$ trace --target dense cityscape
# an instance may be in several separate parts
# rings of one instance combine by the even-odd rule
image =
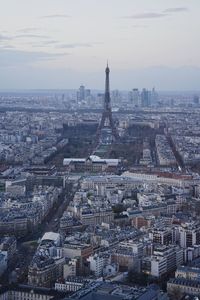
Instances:
[[[0,291],[1,300],[12,296],[36,299],[42,295],[45,299],[100,299],[102,294],[109,299],[181,299],[184,295],[195,296],[200,295],[200,216],[200,151],[199,120],[200,106],[198,94],[158,93],[154,87],[151,92],[146,89],[123,92],[109,90],[110,68],[106,66],[106,93],[86,89],[83,85],[76,91],[53,92],[1,93],[1,120],[0,137],[1,149],[0,158],[1,162],[0,261],[2,287]]]
[[[0,31],[0,300],[200,300],[200,90],[199,39],[197,33],[200,4],[194,1],[174,0],[161,3],[150,0],[99,1],[87,0],[56,0],[31,1],[19,0],[2,0],[0,16],[2,23]]]

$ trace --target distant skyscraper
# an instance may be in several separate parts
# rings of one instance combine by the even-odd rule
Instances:
[[[141,106],[141,96],[140,91],[136,88],[133,89],[133,90],[129,92],[129,103],[131,103],[133,107],[137,107]]]
[[[158,93],[156,91],[155,86],[152,90],[151,95],[151,102],[150,100],[151,104],[152,105],[156,105],[158,102]]]
[[[143,107],[149,107],[151,104],[151,92],[150,92],[144,88],[142,91],[141,96],[141,103]]]
[[[82,101],[85,100],[85,88],[82,84],[82,87],[81,85],[77,93],[77,99],[78,101]]]
[[[132,92],[133,98],[133,105],[137,107],[141,106],[141,98],[139,90],[135,88],[135,90],[134,88]]]

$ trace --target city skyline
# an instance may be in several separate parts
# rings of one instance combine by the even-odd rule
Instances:
[[[32,3],[22,0],[18,1],[8,0],[2,7],[0,14],[2,22],[0,33],[0,89],[11,89],[64,88],[69,89],[84,84],[92,88],[103,89],[103,79],[102,71],[108,58],[112,73],[111,87],[126,90],[136,87],[140,88],[145,87],[149,88],[156,86],[158,90],[199,90],[200,65],[199,56],[199,39],[197,35],[197,29],[199,25],[198,12],[200,5],[197,1],[178,0],[165,2],[148,0],[137,1],[93,1],[89,0],[81,1],[61,0],[57,1],[51,0],[45,0],[41,3],[37,0]]]

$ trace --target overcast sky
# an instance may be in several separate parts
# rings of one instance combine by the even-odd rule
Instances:
[[[104,69],[108,58],[111,70],[111,87],[122,89],[140,88],[145,87],[149,88],[156,86],[158,90],[200,90],[200,36],[199,32],[200,24],[200,0],[195,0],[5,0],[0,0],[0,89],[33,88],[75,88],[84,83],[89,88],[104,88]]]

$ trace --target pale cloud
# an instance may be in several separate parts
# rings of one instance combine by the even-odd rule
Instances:
[[[57,44],[60,42],[57,40],[45,40],[47,41],[42,41],[42,44],[47,45],[52,45]]]
[[[5,49],[0,48],[0,60],[1,62],[0,67],[10,67],[18,65],[19,66],[30,64],[43,61],[47,61],[54,60],[58,58],[69,54],[65,53],[55,53],[39,52],[29,51],[25,51],[14,49],[15,50],[9,49]]]
[[[24,28],[17,30],[18,33],[30,33],[41,30],[41,28],[37,27],[28,27]]]
[[[57,49],[60,48],[54,45],[59,44],[59,41],[57,40],[44,40],[42,41],[37,41],[37,42],[32,44],[32,47],[37,48],[41,48],[46,47],[44,48],[51,46],[53,46],[57,48]]]
[[[8,35],[6,35],[0,34],[0,41],[7,41],[13,39]]]
[[[33,39],[38,38],[42,38],[47,39],[50,37],[46,35],[32,34],[21,34],[19,35],[15,35],[14,38],[35,38]]]
[[[51,18],[49,19],[54,18],[59,18],[63,19],[64,17],[64,19],[72,17],[66,14],[55,14],[53,15],[42,16],[41,18],[47,19]]]
[[[164,13],[172,13],[185,12],[189,12],[189,9],[186,7],[177,7],[173,8],[169,8],[165,10],[164,9]]]
[[[73,48],[79,48],[84,47],[88,48],[93,47],[93,45],[89,43],[72,43],[70,44],[62,44],[55,47],[60,48],[67,48],[65,49],[70,48],[70,49]]]
[[[12,45],[8,44],[2,44],[4,45],[0,45],[0,49],[14,49],[16,48]]]
[[[187,12],[190,10],[186,7],[173,7],[164,10],[160,12],[150,12],[136,13],[132,15],[124,17],[124,18],[135,19],[153,19],[166,17],[171,15],[175,13],[186,12]]]
[[[152,12],[148,12],[146,13],[139,13],[124,17],[124,18],[133,19],[152,19],[165,17],[168,15],[164,13],[156,13]]]

